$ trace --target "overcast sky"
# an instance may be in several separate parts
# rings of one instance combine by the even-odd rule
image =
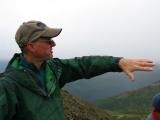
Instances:
[[[63,28],[62,33],[58,37],[54,38],[57,44],[57,45],[54,49],[54,56],[62,58],[68,58],[76,56],[91,55],[102,55],[123,56],[129,58],[144,58],[151,59],[155,61],[159,61],[160,55],[160,43],[158,42],[160,39],[160,0],[25,0],[0,0],[1,5],[0,10],[1,19],[0,22],[0,59],[10,59],[15,52],[20,52],[14,38],[16,30],[24,21],[33,20],[39,20],[45,23],[49,26],[54,27]]]

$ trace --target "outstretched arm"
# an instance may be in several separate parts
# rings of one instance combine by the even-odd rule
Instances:
[[[135,71],[152,71],[154,66],[155,66],[154,62],[149,60],[143,59],[127,59],[123,58],[119,61],[119,65],[122,70],[128,75],[131,80],[135,80],[134,70]]]

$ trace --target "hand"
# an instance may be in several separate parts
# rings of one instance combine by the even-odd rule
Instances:
[[[153,63],[154,62],[149,60],[143,59],[127,59],[123,58],[119,61],[119,65],[122,70],[128,75],[131,80],[135,80],[135,76],[133,72],[136,71],[152,71],[154,66],[156,65]]]

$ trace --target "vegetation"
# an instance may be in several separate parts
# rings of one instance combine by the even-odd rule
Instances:
[[[64,103],[65,113],[66,120],[146,120],[141,117],[142,116],[136,115],[120,114],[115,112],[111,112],[107,110],[102,109],[95,107],[95,106],[81,100],[77,97],[73,96],[66,91],[62,91],[62,95],[64,99]]]
[[[100,100],[95,103],[96,105],[102,108],[108,109],[108,110],[117,112],[121,113],[126,114],[138,115],[143,117],[148,115],[151,109],[151,102],[152,98],[156,93],[160,92],[160,83],[158,82],[157,82],[153,84],[143,88],[127,92],[107,99]]]
[[[88,103],[81,100],[77,97],[73,96],[69,93],[67,91],[63,91],[61,92],[63,97],[64,102],[65,114],[66,120],[117,120],[112,116],[105,110],[100,109],[95,107]]]

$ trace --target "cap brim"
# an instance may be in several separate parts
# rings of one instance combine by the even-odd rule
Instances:
[[[41,37],[50,37],[51,38],[56,37],[61,33],[62,29],[60,28],[50,28],[46,29],[43,33],[42,35],[41,33]]]

